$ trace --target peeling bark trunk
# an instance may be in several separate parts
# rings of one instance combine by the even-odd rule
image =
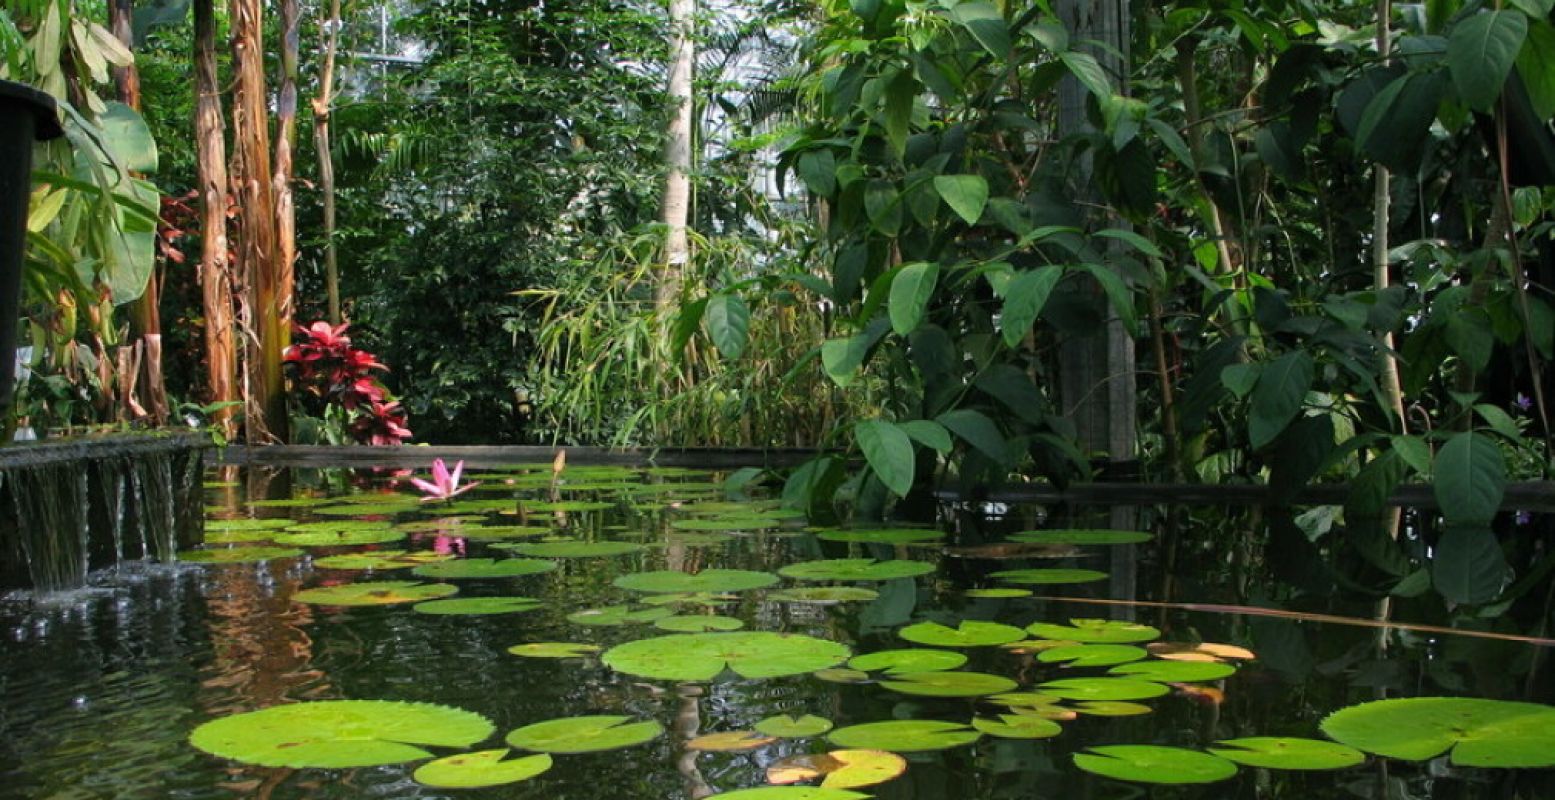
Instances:
[[[299,10],[297,0],[283,0],[279,3],[281,46],[281,74],[277,100],[277,123],[273,183],[277,232],[276,281],[276,301],[278,309],[280,347],[284,350],[289,343],[293,316],[294,272],[296,259],[295,202],[293,190],[294,156],[296,133],[298,59],[299,45]]]
[[[689,257],[687,229],[690,206],[690,185],[689,174],[692,165],[693,125],[692,71],[694,58],[693,21],[695,10],[694,0],[669,0],[669,46],[671,57],[667,94],[673,107],[668,127],[665,147],[667,172],[662,203],[662,220],[667,227],[664,264],[656,294],[657,306],[662,312],[677,297]]]
[[[227,218],[228,186],[224,132],[218,76],[213,0],[194,0],[195,43],[194,48],[196,104],[195,121],[202,243],[200,269],[205,327],[208,401],[214,404],[237,401],[233,300],[228,258]],[[234,407],[228,406],[213,412],[210,422],[230,441],[235,434]]]
[[[312,103],[315,146],[318,161],[323,205],[324,249],[324,262],[329,321],[338,326],[342,321],[337,251],[334,239],[336,227],[335,180],[331,148],[330,115],[332,106],[334,69],[338,47],[341,0],[332,0],[325,38],[325,53],[320,75],[320,86],[318,95]]]

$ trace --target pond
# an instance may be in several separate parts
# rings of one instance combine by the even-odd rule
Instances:
[[[445,501],[422,503],[401,476],[363,470],[212,471],[207,488],[207,544],[175,566],[130,565],[96,574],[87,590],[37,597],[14,595],[0,607],[0,797],[102,798],[694,798],[793,781],[790,789],[735,793],[734,798],[1351,798],[1529,798],[1554,796],[1555,726],[1551,700],[1548,575],[1517,604],[1447,632],[1446,604],[1426,591],[1382,601],[1363,586],[1305,587],[1263,508],[1020,507],[944,504],[923,510],[924,519],[847,530],[814,526],[769,499],[728,496],[722,472],[571,466],[554,483],[550,464],[479,471],[477,488]],[[1548,538],[1548,518],[1507,520]],[[1320,508],[1300,520],[1310,537],[1325,514]]]

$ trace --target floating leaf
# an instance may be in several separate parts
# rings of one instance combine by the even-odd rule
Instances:
[[[897,777],[907,770],[907,761],[900,756],[884,750],[849,749],[817,754],[803,754],[782,759],[768,767],[766,774],[769,783],[784,784],[821,778],[821,788],[848,789],[879,784]]]
[[[731,752],[755,749],[777,741],[777,737],[754,731],[726,731],[697,736],[687,741],[684,746],[687,750],[717,752]]]
[[[1146,532],[1117,530],[1035,530],[1015,533],[1008,538],[1012,541],[1026,543],[1084,545],[1115,545],[1141,543],[1151,541],[1154,535]]]
[[[1070,626],[1038,622],[1027,626],[1026,630],[1033,635],[1048,639],[1087,643],[1133,643],[1151,641],[1161,634],[1156,628],[1128,621],[1078,618],[1070,620]]]
[[[680,681],[705,681],[713,679],[726,668],[745,678],[757,679],[804,673],[831,667],[848,659],[851,653],[844,645],[802,635],[765,632],[678,634],[630,642],[616,646],[604,654],[603,662],[614,670],[641,677]]]
[[[379,527],[375,529],[342,530],[337,532],[321,531],[277,534],[272,538],[276,543],[290,546],[311,547],[352,546],[368,544],[381,544],[399,541],[406,538],[406,532]]]
[[[732,617],[716,615],[676,615],[661,618],[654,621],[654,627],[669,631],[688,633],[715,631],[734,631],[744,627],[744,621]]]
[[[508,733],[505,740],[512,746],[544,753],[583,753],[617,749],[645,743],[662,735],[664,729],[659,723],[651,720],[632,722],[629,716],[597,715],[556,719],[524,726]]]
[[[881,651],[858,656],[848,661],[848,668],[869,672],[883,671],[890,675],[957,669],[967,663],[967,656],[958,652],[939,650],[913,648]]]
[[[421,745],[464,748],[490,736],[493,724],[478,714],[440,705],[369,700],[344,700],[294,703],[221,718],[199,725],[190,736],[190,744],[205,752],[235,761],[273,767],[314,768],[347,768],[399,763],[432,757]]]
[[[464,525],[447,531],[462,538],[479,541],[485,541],[537,537],[553,533],[556,529],[536,526]],[[515,545],[511,543],[499,541],[491,546],[501,549],[509,549]],[[407,526],[398,526],[403,529]]]
[[[881,686],[900,693],[919,696],[944,697],[974,697],[1011,691],[1019,685],[1016,681],[1001,676],[974,672],[952,671],[929,671],[925,672],[894,674],[891,679],[880,681]]]
[[[754,725],[755,730],[768,735],[784,738],[807,738],[821,735],[833,729],[833,723],[825,718],[809,714],[801,716],[781,715],[766,718]]]
[[[287,519],[261,519],[239,518],[237,519],[206,519],[205,524],[207,532],[218,531],[224,532],[237,531],[272,530],[286,528],[297,524],[295,520]]]
[[[393,503],[354,503],[337,506],[317,507],[312,510],[312,514],[327,516],[391,516],[420,510],[419,505],[414,502],[395,502]]]
[[[1143,680],[1171,683],[1186,683],[1218,680],[1229,676],[1237,672],[1233,665],[1217,662],[1203,662],[1156,660],[1145,662],[1125,664],[1110,669],[1108,674],[1131,677]]]
[[[233,531],[207,532],[204,538],[204,544],[239,544],[270,541],[275,532],[261,529],[249,531]]]
[[[691,604],[709,608],[728,604],[735,599],[736,595],[722,595],[703,592],[696,593],[675,593],[650,595],[641,599],[641,604],[658,606],[664,605]]]
[[[1066,663],[1072,667],[1095,667],[1112,666],[1141,660],[1148,656],[1148,651],[1131,645],[1101,644],[1076,644],[1045,649],[1038,654],[1038,660],[1045,663]]]
[[[1090,748],[1090,752],[1074,754],[1075,765],[1084,771],[1120,780],[1144,783],[1173,785],[1211,783],[1232,778],[1237,772],[1236,764],[1216,756],[1183,748],[1141,745],[1111,745]]]
[[[868,558],[836,559],[802,562],[786,566],[778,570],[778,574],[792,579],[810,581],[880,581],[919,576],[933,572],[936,566],[926,562],[903,560],[878,561]]]
[[[557,562],[538,559],[516,558],[497,560],[489,558],[466,558],[419,566],[413,570],[415,574],[424,577],[443,579],[465,579],[504,578],[546,573],[557,568]]]
[[[612,581],[615,586],[626,590],[650,593],[710,592],[735,592],[766,587],[778,582],[778,577],[770,573],[735,569],[708,569],[695,574],[671,570],[652,571],[621,576]]]
[[[1062,728],[1057,722],[1040,715],[1012,713],[999,715],[997,719],[981,717],[975,718],[971,723],[976,730],[999,738],[1022,739],[1041,739],[1056,736],[1062,732]]]
[[[452,554],[439,553],[428,551],[409,552],[402,550],[383,550],[335,555],[319,558],[314,561],[315,566],[328,569],[351,570],[388,570],[408,568],[423,564],[444,561],[454,558]]]
[[[709,796],[709,800],[720,798],[727,800],[868,800],[869,795],[844,789],[822,787],[796,786],[766,786],[727,792]]]
[[[1071,707],[1076,711],[1083,714],[1106,717],[1133,716],[1151,713],[1153,709],[1149,706],[1141,704],[1123,701],[1094,700],[1077,702]]]
[[[532,658],[560,659],[565,658],[582,658],[599,652],[602,648],[596,645],[578,643],[556,642],[537,642],[517,645],[508,648],[507,652],[517,656]]]
[[[980,738],[981,734],[965,724],[931,720],[893,720],[855,725],[834,730],[828,737],[831,742],[846,748],[886,750],[899,753],[938,750],[969,744]]]
[[[532,598],[513,596],[486,596],[488,597],[454,598],[429,601],[416,604],[412,610],[421,613],[435,615],[492,615],[536,610],[544,604],[540,601]]]
[[[544,542],[511,544],[504,548],[528,556],[546,558],[581,558],[623,555],[642,551],[644,547],[636,543],[607,541],[597,542],[568,541],[566,542]]]
[[[1010,599],[1028,597],[1034,594],[1030,590],[1008,587],[996,587],[994,588],[987,588],[969,589],[964,593],[966,597],[977,599]]]
[[[438,759],[421,766],[413,774],[413,779],[425,786],[440,788],[482,788],[520,782],[537,776],[552,768],[552,758],[547,753],[507,760],[503,760],[511,751],[503,747],[502,749],[459,754]]]
[[[298,592],[293,599],[298,602],[323,605],[356,606],[382,605],[418,602],[446,597],[457,593],[458,588],[452,584],[436,583],[420,583],[404,581],[374,581],[321,587]]]
[[[305,554],[303,550],[281,547],[239,547],[233,548],[180,551],[177,556],[181,562],[197,564],[227,564],[261,562],[274,559],[298,557]]]
[[[542,501],[527,501],[523,504],[527,510],[537,512],[579,512],[599,510],[613,508],[617,504],[601,501],[579,501],[575,500],[554,502]]]
[[[909,544],[935,541],[945,537],[945,533],[936,529],[924,528],[897,528],[895,529],[851,529],[822,531],[817,533],[818,538],[827,541],[856,543]]]
[[[844,684],[866,684],[871,682],[869,675],[865,672],[848,668],[830,668],[813,671],[812,675],[818,679],[829,682]]]
[[[566,618],[571,623],[596,626],[617,626],[631,624],[645,624],[673,615],[673,609],[658,607],[633,610],[626,604],[606,607],[586,609],[569,614]]]
[[[368,530],[384,530],[391,527],[389,523],[381,521],[359,520],[326,520],[294,524],[286,527],[286,532],[291,533],[338,532]]]
[[[1245,766],[1278,769],[1305,770],[1329,770],[1346,768],[1361,764],[1365,757],[1363,753],[1350,747],[1332,742],[1301,738],[1267,737],[1251,737],[1220,741],[1208,749],[1210,753]]]
[[[985,698],[986,701],[1017,708],[1031,709],[1056,706],[1062,702],[1062,698],[1052,695],[1044,694],[1037,692],[1024,691],[1018,692],[996,694]]]
[[[1004,624],[971,620],[961,621],[957,629],[933,622],[926,622],[908,626],[898,632],[899,637],[912,642],[934,646],[955,647],[966,647],[999,645],[1018,640],[1025,636],[1021,629]]]
[[[879,593],[874,590],[861,587],[835,586],[824,586],[820,587],[802,587],[772,591],[765,596],[767,600],[816,604],[833,604],[846,602],[869,601],[879,597]]]
[[[1109,677],[1090,678],[1066,678],[1039,684],[1036,688],[1047,694],[1070,700],[1137,700],[1158,697],[1168,693],[1170,688],[1161,684],[1136,679]]]
[[[1450,751],[1452,764],[1469,767],[1539,768],[1555,766],[1555,706],[1475,698],[1422,697],[1383,700],[1347,707],[1333,713],[1320,724],[1323,732],[1339,742],[1364,751],[1404,760],[1426,760]]]
[[[1090,555],[1081,548],[1071,545],[1058,545],[1035,543],[1005,542],[995,542],[986,544],[949,548],[944,549],[944,554],[952,557],[994,560],[1004,560],[1042,558],[1069,558],[1082,557]]]
[[[1053,568],[1035,568],[990,572],[990,577],[1022,585],[1046,585],[1086,583],[1104,580],[1108,577],[1107,573],[1095,570],[1073,568],[1069,569]]]
[[[1153,655],[1160,659],[1183,661],[1217,661],[1230,659],[1239,660],[1250,660],[1256,657],[1252,651],[1234,645],[1214,643],[1197,643],[1158,642],[1147,645],[1146,649]]]
[[[765,517],[719,517],[713,518],[676,520],[670,523],[670,527],[677,530],[697,531],[757,530],[777,527],[782,524],[778,519]]]

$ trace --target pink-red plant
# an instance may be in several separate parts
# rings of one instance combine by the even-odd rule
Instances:
[[[358,443],[380,445],[398,444],[414,435],[408,428],[405,413],[398,402],[391,399],[385,387],[374,373],[388,370],[372,353],[353,347],[346,333],[350,323],[333,326],[323,320],[307,326],[293,325],[298,337],[287,350],[283,360],[292,367],[293,386],[304,397],[305,410],[327,419],[340,419],[328,410],[336,406],[343,411],[346,431]]]

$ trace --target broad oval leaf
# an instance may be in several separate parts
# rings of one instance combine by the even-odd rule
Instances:
[[[888,312],[893,331],[899,335],[906,335],[916,328],[922,320],[938,280],[939,265],[929,262],[917,262],[902,266],[897,272],[891,284],[888,302]]]
[[[1063,731],[1058,722],[1041,715],[1018,713],[999,714],[997,718],[977,717],[972,722],[972,726],[977,730],[995,737],[1013,739],[1044,739],[1059,735]]]
[[[959,647],[993,646],[1021,640],[1025,632],[1018,628],[1004,624],[974,620],[964,620],[955,629],[935,622],[926,622],[907,626],[898,632],[899,636],[908,641],[932,646]]]
[[[556,659],[567,658],[582,658],[599,652],[602,648],[598,645],[564,642],[536,642],[517,645],[508,648],[508,652],[519,657]]]
[[[821,788],[846,789],[879,784],[901,775],[907,768],[907,761],[897,754],[881,750],[849,749],[813,754],[803,754],[782,759],[767,768],[767,781],[776,784],[786,784],[804,780],[821,779]]]
[[[967,663],[967,656],[958,652],[918,648],[880,651],[857,656],[848,662],[848,667],[866,672],[885,671],[888,675],[957,669]]]
[[[904,694],[934,697],[974,697],[1008,692],[1018,687],[1017,682],[1003,676],[955,670],[934,670],[924,672],[894,673],[887,679],[880,680],[880,686]]]
[[[1264,366],[1253,389],[1248,418],[1250,444],[1255,449],[1260,449],[1270,443],[1284,430],[1300,411],[1313,378],[1314,364],[1308,352],[1298,350],[1287,354]]]
[[[1129,643],[1148,642],[1160,636],[1160,631],[1156,628],[1123,620],[1111,620],[1084,618],[1070,619],[1068,626],[1043,622],[1031,623],[1025,630],[1033,635],[1052,640],[1088,643]]]
[[[1094,678],[1066,678],[1039,684],[1036,688],[1043,693],[1069,700],[1138,700],[1154,698],[1167,694],[1170,690],[1167,686],[1145,680],[1114,677]]]
[[[1478,111],[1489,111],[1501,94],[1503,86],[1527,35],[1528,19],[1525,14],[1515,11],[1489,11],[1470,16],[1459,23],[1448,37],[1446,57],[1447,65],[1460,99],[1471,108]]]
[[[1365,758],[1363,753],[1353,748],[1332,742],[1311,739],[1280,737],[1249,737],[1221,741],[1208,749],[1210,753],[1245,766],[1275,769],[1304,770],[1326,770],[1341,769],[1361,764]]]
[[[880,581],[921,576],[935,571],[935,565],[926,562],[903,560],[876,561],[868,558],[856,559],[836,559],[802,562],[779,568],[779,574],[792,579],[808,581]]]
[[[1003,339],[1006,345],[1013,348],[1019,345],[1038,319],[1053,289],[1063,276],[1063,267],[1055,265],[1046,265],[1033,270],[1020,271],[1010,283],[1004,292],[1004,302],[1000,314],[1000,326]]]
[[[540,754],[513,759],[504,760],[511,750],[501,749],[457,754],[432,761],[419,767],[413,774],[414,780],[423,785],[438,788],[481,788],[508,784],[530,779],[549,770],[553,763],[550,754]]]
[[[1080,644],[1049,648],[1038,653],[1038,661],[1045,663],[1064,663],[1071,667],[1092,667],[1113,666],[1138,661],[1148,657],[1149,653],[1144,649],[1132,645],[1114,644]]]
[[[915,475],[914,449],[909,436],[894,424],[883,420],[869,420],[855,425],[855,437],[870,467],[890,491],[899,496],[906,496],[912,487]]]
[[[1454,435],[1442,446],[1436,457],[1433,472],[1433,491],[1438,504],[1449,523],[1459,525],[1484,525],[1490,522],[1500,506],[1506,482],[1505,465],[1500,450],[1493,439],[1477,433],[1465,432]]]
[[[725,358],[736,359],[741,356],[747,343],[750,324],[750,310],[744,300],[737,295],[719,294],[709,298],[702,320],[714,345]]]
[[[1089,748],[1089,752],[1075,753],[1074,764],[1084,771],[1120,780],[1144,783],[1173,785],[1212,783],[1232,778],[1237,772],[1237,764],[1217,756],[1182,748],[1145,745],[1109,745]]]
[[[960,174],[958,175],[939,175],[934,177],[932,183],[939,195],[967,225],[976,225],[981,217],[989,197],[989,186],[987,180],[978,175]]]
[[[1143,662],[1122,664],[1109,670],[1107,674],[1165,683],[1186,683],[1216,680],[1228,677],[1237,671],[1235,666],[1223,662],[1205,661],[1187,661],[1153,660]]]
[[[1539,768],[1555,766],[1555,707],[1540,704],[1473,698],[1421,697],[1382,700],[1344,708],[1328,716],[1321,724],[1322,731],[1337,741],[1360,750],[1392,758],[1416,761],[1430,759],[1450,751],[1452,764],[1467,767]]]
[[[615,715],[593,715],[550,720],[521,727],[508,733],[505,740],[512,746],[544,753],[581,753],[618,749],[648,742],[663,734],[664,729],[658,722],[647,720],[634,722],[632,717]]]
[[[832,742],[845,748],[875,749],[896,752],[914,752],[947,749],[975,742],[982,735],[965,724],[931,720],[894,720],[854,725],[834,730],[827,738]]]
[[[756,723],[754,729],[768,735],[784,738],[804,738],[822,735],[833,728],[833,723],[825,718],[809,714],[800,716],[780,715],[766,718]]]
[[[479,714],[435,704],[366,700],[345,700],[293,703],[221,718],[200,725],[190,735],[190,744],[207,753],[240,762],[275,767],[312,768],[346,768],[399,763],[431,757],[421,746],[466,747],[489,737],[495,726]]]
[[[458,593],[458,588],[452,584],[438,583],[421,583],[401,581],[371,581],[321,587],[300,591],[292,597],[295,602],[323,605],[350,606],[383,605],[418,602],[446,597]]]
[[[802,635],[757,632],[679,634],[630,642],[616,646],[604,654],[602,663],[620,672],[647,678],[680,681],[708,681],[727,669],[745,678],[757,679],[804,673],[832,667],[848,659],[852,654],[845,645]]]

